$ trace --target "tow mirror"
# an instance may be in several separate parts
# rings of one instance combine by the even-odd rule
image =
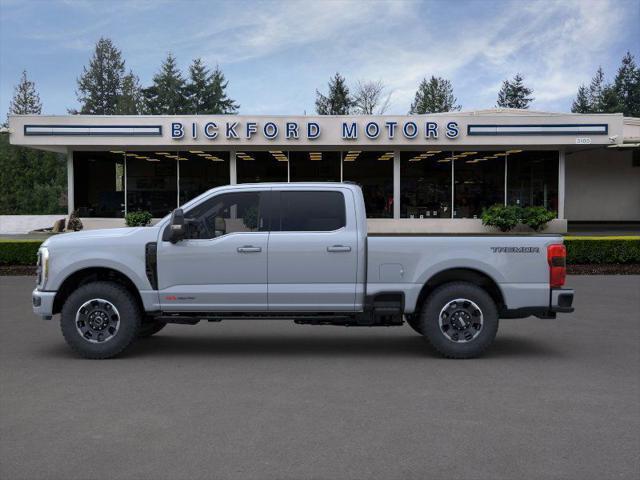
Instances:
[[[169,241],[172,243],[176,243],[184,238],[186,229],[185,224],[184,212],[181,208],[177,208],[172,212],[170,225],[169,236]]]

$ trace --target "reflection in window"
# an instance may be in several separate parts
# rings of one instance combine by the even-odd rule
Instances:
[[[401,218],[451,218],[451,177],[452,173],[451,152],[435,150],[427,150],[416,152],[401,152]]]
[[[454,218],[479,218],[483,209],[496,204],[504,204],[505,158],[506,152],[474,151],[466,151],[464,152],[454,152],[454,211]]]
[[[508,152],[507,163],[507,200],[509,204],[524,206],[543,206],[550,210],[557,211],[558,203],[558,151],[530,151],[512,150]]]
[[[350,151],[343,153],[343,180],[348,181],[353,181],[362,187],[368,218],[391,218],[393,214],[393,152],[387,151]]]
[[[73,152],[74,166],[74,196],[75,206],[81,217],[104,217],[111,218],[124,216],[124,152]]]
[[[178,157],[180,201],[181,205],[210,189],[220,186],[229,184],[230,177],[229,156],[229,152],[216,152],[196,150],[177,152]]]
[[[289,151],[290,171],[290,182],[314,181],[319,182],[329,181],[340,182],[340,152],[318,151],[311,152]]]
[[[268,229],[262,216],[260,206],[261,193],[257,192],[235,192],[217,195],[188,211],[185,216],[190,219],[188,227],[188,238],[195,239],[209,239],[236,232],[245,232],[264,231]]]
[[[236,157],[237,179],[237,183],[279,182],[287,182],[288,178],[288,161],[287,152],[279,151],[254,151],[252,152],[237,152]]]
[[[139,211],[149,211],[155,217],[162,217],[177,207],[177,161],[178,155],[171,152],[147,152],[127,152],[127,208],[128,212]]]

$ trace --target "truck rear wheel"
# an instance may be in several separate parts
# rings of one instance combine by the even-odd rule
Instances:
[[[138,335],[141,319],[140,309],[138,303],[132,294],[125,287],[113,282],[97,281],[83,285],[69,295],[63,306],[61,314],[61,328],[63,336],[70,347],[82,357],[93,359],[102,359],[114,357],[126,349]]]
[[[440,286],[431,293],[426,301],[420,317],[420,328],[424,336],[437,352],[448,358],[472,358],[480,355],[489,347],[494,340],[498,329],[498,311],[495,303],[489,294],[482,288],[474,284],[466,282],[452,282]]]

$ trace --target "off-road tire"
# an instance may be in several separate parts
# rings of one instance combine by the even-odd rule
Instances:
[[[123,286],[115,282],[97,281],[83,285],[69,295],[62,308],[61,317],[61,327],[62,333],[68,345],[80,356],[90,359],[103,359],[115,357],[124,351],[137,338],[141,322],[141,314],[139,305],[134,295]],[[91,343],[78,331],[76,320],[77,313],[84,304],[93,299],[103,299],[115,306],[119,315],[117,332],[107,341],[100,343]]]
[[[420,329],[428,343],[439,353],[443,356],[449,358],[463,359],[476,357],[482,354],[493,342],[497,333],[499,321],[496,304],[490,295],[482,288],[474,284],[466,282],[452,282],[437,287],[428,297],[424,304],[420,317]],[[482,319],[482,328],[478,330],[472,340],[461,343],[451,340],[440,326],[440,315],[444,307],[451,304],[455,299],[467,299],[478,306]]]
[[[166,323],[158,321],[152,318],[147,318],[142,321],[138,334],[138,338],[147,338],[157,333],[165,327]]]
[[[421,330],[421,321],[420,323],[421,316],[418,314],[411,314],[405,316],[406,323],[416,332],[421,335],[423,335],[422,331]]]

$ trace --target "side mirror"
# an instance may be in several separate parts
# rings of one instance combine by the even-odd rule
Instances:
[[[181,208],[177,208],[172,212],[171,219],[169,227],[169,236],[168,240],[172,243],[176,243],[181,240],[185,237],[186,230],[184,214],[183,210]]]

